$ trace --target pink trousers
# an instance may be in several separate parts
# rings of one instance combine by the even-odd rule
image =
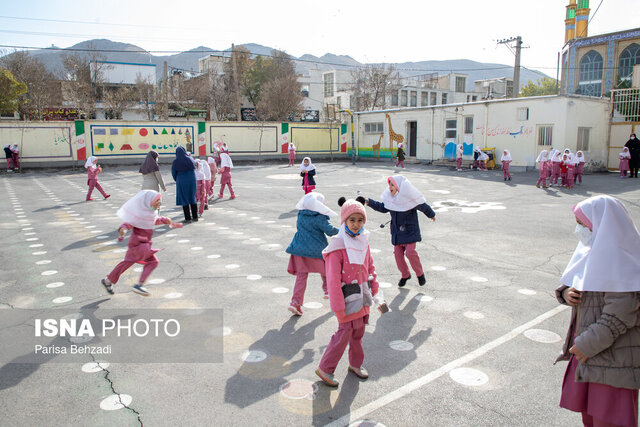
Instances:
[[[401,278],[408,278],[410,275],[410,271],[405,259],[405,254],[417,276],[421,276],[424,274],[420,259],[416,249],[416,242],[403,245],[394,245],[394,254],[397,266],[401,274]]]
[[[235,196],[235,194],[232,187],[232,184],[229,182],[228,184],[222,183],[220,189],[219,197],[222,198],[224,195],[225,186],[228,185],[230,194],[231,196]]]
[[[198,180],[197,183],[196,195],[196,199],[199,205],[198,211],[199,215],[203,215],[204,207],[207,203],[207,193],[206,180]]]
[[[86,198],[88,201],[91,197],[92,191],[93,191],[95,187],[102,195],[105,199],[107,195],[101,186],[97,179],[89,179],[88,182],[89,189]]]
[[[307,285],[307,281],[309,273],[305,272],[298,272],[296,275],[296,279],[293,292],[292,300],[291,302],[301,305],[303,305],[304,301],[304,296],[306,289]],[[322,287],[323,291],[327,292],[327,284],[325,275],[321,275],[322,281]]]
[[[457,169],[461,169],[462,165],[462,158],[457,158],[456,161]]]
[[[339,328],[333,335],[323,355],[319,366],[322,371],[331,374],[333,374],[348,344],[349,346],[349,365],[355,368],[361,368],[364,358],[364,354],[362,346],[362,340],[365,330],[365,326],[368,322],[368,315],[345,323],[339,323]]]
[[[511,176],[509,172],[509,163],[503,162],[503,174],[504,178],[511,178]]]
[[[116,266],[107,277],[111,283],[116,284],[122,274],[136,262],[123,260],[118,264]],[[146,259],[139,281],[139,283],[143,284],[149,276],[158,265],[159,261],[155,255],[153,255]]]
[[[395,166],[397,167],[400,166],[402,168],[404,168],[404,161],[402,161],[398,160]]]
[[[6,158],[7,164],[7,170],[12,170],[14,168],[13,159],[14,158]]]

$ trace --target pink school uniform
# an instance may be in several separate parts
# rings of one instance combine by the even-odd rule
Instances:
[[[217,174],[221,174],[219,198],[223,198],[225,186],[229,186],[230,198],[235,200],[236,196],[232,187],[231,180],[231,168],[233,168],[233,164],[231,159],[229,155],[225,152],[221,152],[221,164]]]
[[[19,157],[20,151],[19,147],[17,143],[14,143],[11,148],[13,164],[14,170],[19,169]]]
[[[217,167],[216,160],[212,157],[208,157],[207,160],[208,165],[210,172],[210,177],[211,177],[208,185],[207,194],[207,199],[208,199],[213,196],[214,192],[214,186],[217,174],[218,169]]]
[[[293,166],[295,162],[296,147],[295,146],[293,143],[294,142],[290,142],[288,146],[288,162],[289,160],[288,166]]]
[[[504,180],[511,180],[511,176],[509,172],[509,167],[512,160],[509,150],[505,149],[501,158],[502,167]]]
[[[161,199],[160,193],[152,190],[142,190],[128,201],[118,210],[117,214],[124,222],[119,229],[121,233],[120,241],[128,230],[132,230],[128,245],[128,249],[124,259],[101,281],[108,293],[113,294],[113,287],[118,281],[121,275],[134,264],[138,263],[144,266],[138,283],[134,288],[134,292],[147,296],[151,294],[142,286],[149,276],[157,266],[159,262],[155,254],[159,250],[151,248],[154,225],[168,224],[172,227],[179,227],[180,224],[173,225],[170,219],[166,217],[157,217],[157,211],[150,206]]]
[[[626,178],[627,174],[627,173],[630,169],[629,164],[631,157],[628,147],[624,147],[622,152],[619,155],[620,162],[619,163],[620,178]]]
[[[457,144],[456,149],[456,167],[457,171],[461,171],[462,169],[463,149],[463,145],[461,144]]]
[[[561,171],[562,153],[556,150],[551,158],[551,170],[550,185],[557,185],[558,179],[561,175]]]
[[[339,233],[330,242],[323,252],[327,277],[330,305],[337,318],[339,325],[337,331],[332,337],[323,355],[316,373],[326,385],[337,386],[338,382],[332,376],[346,348],[349,344],[349,371],[363,379],[368,378],[368,373],[362,366],[364,358],[362,339],[369,316],[369,308],[375,299],[376,303],[382,303],[381,294],[378,296],[378,282],[368,242],[369,232],[364,229],[364,224],[358,234],[354,235],[346,226],[346,221],[352,214],[361,214],[366,224],[366,213],[362,203],[353,199],[343,202],[341,209],[341,224]]]
[[[480,150],[478,159],[479,163],[479,169],[482,170],[486,171],[488,170],[487,166],[486,161],[489,160],[489,156],[481,150]]]
[[[577,151],[575,161],[576,161],[575,166],[575,182],[578,183],[582,183],[583,168],[585,163],[585,160],[584,155],[582,151]]]
[[[197,158],[196,163],[196,185],[197,183],[196,192],[196,198],[198,205],[198,212],[200,216],[202,215],[204,210],[207,203],[207,193],[208,183],[211,179],[207,179],[206,172],[209,171],[209,167],[205,161]]]
[[[97,175],[102,171],[101,167],[97,165],[97,157],[93,156],[90,156],[85,163],[84,167],[88,169],[88,177],[87,184],[89,188],[86,197],[86,201],[94,200],[91,197],[93,189],[97,188],[98,190],[103,196],[106,199],[111,196],[105,192],[102,187],[98,181]]]
[[[547,150],[542,150],[536,160],[538,162],[540,170],[539,178],[536,183],[536,187],[540,188],[541,183],[543,188],[547,188],[546,182],[548,165],[547,164],[548,158],[547,154]]]

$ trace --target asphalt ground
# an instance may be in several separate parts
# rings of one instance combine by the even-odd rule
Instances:
[[[372,313],[363,341],[369,379],[363,382],[347,371],[348,357],[344,355],[335,374],[341,385],[335,390],[320,383],[314,372],[337,324],[322,293],[320,276],[310,275],[302,317],[293,317],[287,309],[295,278],[287,273],[288,256],[284,251],[295,233],[297,201],[303,194],[297,168],[271,164],[235,167],[231,175],[238,199],[215,199],[200,221],[180,229],[158,228],[153,239],[160,263],[148,282],[153,296],[146,298],[131,292],[141,267],[133,267],[123,275],[114,296],[108,296],[99,282],[123,257],[127,241],[117,242],[117,208],[138,191],[141,181],[136,167],[107,167],[100,176],[101,185],[113,196],[105,202],[96,190],[93,202],[85,202],[86,174],[83,170],[38,171],[0,175],[0,217],[1,243],[0,310],[101,307],[121,310],[206,308],[224,310],[223,363],[146,363],[142,360],[111,364],[107,356],[94,359],[105,363],[93,370],[91,355],[82,363],[55,363],[56,356],[41,364],[4,363],[0,368],[0,425],[266,425],[505,426],[533,426],[580,425],[580,415],[558,407],[565,362],[554,365],[568,326],[569,310],[558,305],[553,292],[577,242],[571,205],[593,195],[606,193],[622,199],[636,222],[640,224],[640,179],[619,179],[616,174],[589,174],[573,189],[536,189],[537,172],[514,173],[512,181],[503,182],[501,170],[484,172],[411,165],[401,172],[420,190],[438,214],[435,224],[421,215],[422,242],[417,245],[428,283],[419,288],[415,275],[401,290],[388,229],[378,227],[390,217],[368,209],[367,229],[371,231],[370,245],[381,287],[392,311],[383,315]],[[388,177],[396,172],[389,163],[322,163],[317,163],[317,188],[336,212],[339,196],[355,197],[357,192],[378,200]],[[167,166],[161,168],[169,189],[164,195],[162,213],[180,221],[183,211],[175,206],[175,188]]]

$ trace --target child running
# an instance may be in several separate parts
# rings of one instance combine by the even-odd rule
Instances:
[[[580,413],[584,426],[638,426],[638,390],[640,386],[640,293],[640,261],[637,256],[640,251],[640,235],[627,210],[619,200],[607,195],[602,195],[583,200],[572,208],[577,224],[574,232],[579,242],[560,280],[561,284],[556,290],[556,296],[559,302],[571,306],[571,318],[561,355],[555,360],[569,360],[562,385],[560,407]]]
[[[405,158],[404,145],[403,143],[398,143],[398,148],[396,153],[396,157],[397,161],[395,167],[399,166],[404,169],[404,162]]]
[[[217,166],[216,159],[212,157],[207,157],[207,161],[210,172],[210,180],[208,184],[207,193],[207,205],[208,207],[208,202],[210,198],[214,195],[214,186],[218,170]]]
[[[311,162],[310,157],[305,157],[302,162],[300,168],[300,176],[303,177],[302,182],[302,186],[306,195],[315,189],[316,183],[314,179],[316,172],[316,168]]]
[[[582,151],[577,151],[575,161],[575,182],[581,184],[582,182],[583,168],[584,168],[585,160],[584,155]]]
[[[540,188],[542,182],[542,188],[547,188],[546,181],[548,169],[547,162],[548,158],[547,157],[547,150],[542,150],[539,155],[536,161],[539,165],[540,171],[539,178],[536,184],[536,188]]]
[[[618,154],[620,159],[619,164],[620,178],[626,178],[627,176],[627,172],[629,172],[630,168],[629,169],[629,164],[631,157],[628,147],[624,147],[622,152]]]
[[[505,149],[501,158],[502,166],[503,171],[504,181],[511,180],[511,176],[509,172],[509,167],[512,160],[509,150]]]
[[[196,200],[198,204],[198,214],[200,218],[203,214],[203,212],[207,203],[207,183],[211,179],[207,179],[206,172],[210,171],[208,165],[204,160],[200,159],[195,159],[196,167],[196,171],[195,169],[196,179]]]
[[[94,188],[97,188],[99,192],[103,195],[104,199],[107,199],[111,196],[105,192],[102,187],[98,181],[97,175],[102,172],[102,169],[97,163],[98,160],[96,156],[90,156],[86,161],[84,167],[88,169],[88,178],[87,185],[90,187],[86,196],[86,201],[90,201],[94,200],[91,196]]]
[[[180,228],[181,224],[173,223],[169,217],[158,217],[157,213],[161,203],[161,194],[152,190],[142,190],[128,201],[118,210],[117,214],[124,222],[119,228],[119,241],[123,239],[128,230],[133,230],[128,243],[128,249],[125,257],[101,282],[104,287],[109,294],[114,295],[113,285],[117,283],[121,275],[136,262],[144,265],[139,281],[133,288],[134,292],[144,296],[151,296],[150,292],[144,287],[145,281],[157,266],[159,262],[155,254],[159,250],[151,248],[154,225],[166,224],[173,228]]]
[[[417,213],[418,209],[434,222],[436,214],[426,202],[424,197],[407,179],[400,175],[396,175],[388,178],[388,187],[382,192],[382,203],[369,198],[365,202],[373,209],[382,213],[391,213],[391,221],[390,228],[396,263],[401,274],[401,278],[398,283],[398,287],[404,287],[406,283],[411,277],[409,268],[405,260],[405,254],[417,276],[420,287],[426,284],[426,280],[419,256],[416,250],[416,243],[422,241]]]
[[[338,234],[339,230],[329,223],[329,216],[336,216],[338,215],[324,204],[324,198],[322,194],[313,192],[302,197],[296,206],[298,210],[297,229],[292,241],[286,250],[290,255],[289,264],[287,269],[288,273],[296,276],[295,284],[291,301],[288,309],[294,314],[299,316],[303,314],[301,308],[304,302],[304,297],[309,273],[320,273],[322,280],[322,286],[325,298],[328,298],[328,294],[325,270],[325,263],[322,256],[322,251],[328,244],[325,235],[332,236]]]
[[[230,194],[230,199],[235,199],[236,197],[232,186],[231,179],[231,170],[233,167],[233,163],[229,155],[225,152],[221,152],[220,156],[221,158],[221,164],[218,172],[221,176],[219,198],[223,198],[225,186],[228,186]]]
[[[369,372],[362,366],[364,359],[362,340],[369,317],[369,308],[375,300],[381,312],[387,311],[382,296],[378,294],[378,282],[368,242],[369,232],[364,229],[367,217],[363,204],[364,198],[346,200],[342,197],[339,201],[341,208],[341,225],[337,236],[333,237],[323,252],[326,268],[330,305],[337,318],[339,325],[337,331],[332,337],[323,355],[316,373],[327,386],[336,387],[340,384],[334,377],[335,370],[348,344],[349,346],[349,365],[348,370],[361,379],[368,379]]]

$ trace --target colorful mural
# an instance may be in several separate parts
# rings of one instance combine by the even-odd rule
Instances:
[[[154,150],[161,154],[174,154],[177,146],[183,146],[189,151],[193,151],[193,144],[194,126],[181,126],[177,125],[165,126],[142,126],[130,125],[124,126],[99,124],[101,125],[90,125],[91,151],[94,156],[116,156],[145,154],[150,150]]]

